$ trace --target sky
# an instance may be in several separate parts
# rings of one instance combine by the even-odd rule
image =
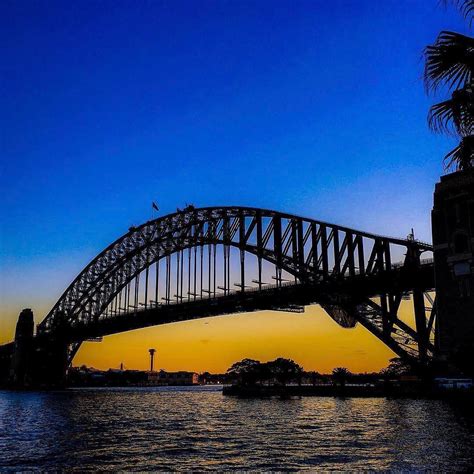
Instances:
[[[422,50],[444,29],[467,32],[461,17],[454,8],[443,8],[437,0],[331,1],[82,1],[78,2],[5,0],[0,5],[0,167],[0,344],[12,339],[19,310],[31,306],[38,324],[73,279],[90,260],[120,235],[151,217],[151,201],[157,201],[162,216],[190,202],[197,206],[240,205],[275,209],[380,234],[405,237],[413,226],[417,238],[431,242],[430,213],[434,185],[442,171],[442,156],[455,145],[451,140],[428,132],[426,114],[434,98],[426,96],[422,82]],[[149,346],[158,348],[157,365],[169,370],[181,369],[221,371],[244,356],[266,360],[279,356],[292,357],[306,368],[325,371],[341,364],[353,370],[379,370],[394,354],[363,329],[341,330],[319,307],[312,307],[303,315],[267,312],[181,323],[106,337],[102,343],[85,343],[74,361],[102,368],[115,367],[146,368]]]

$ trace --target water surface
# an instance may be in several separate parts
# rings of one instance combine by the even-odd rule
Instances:
[[[235,470],[242,469],[265,470],[370,470],[406,470],[467,471],[474,466],[474,427],[472,411],[441,401],[420,400],[346,399],[311,397],[287,400],[242,400],[223,396],[219,387],[162,388],[74,389],[61,392],[0,392],[0,470],[64,469],[73,471],[112,470]]]

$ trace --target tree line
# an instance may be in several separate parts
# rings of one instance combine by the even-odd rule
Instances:
[[[395,358],[391,359],[388,367],[377,373],[353,374],[346,368],[342,367],[338,367],[333,370],[331,374],[323,374],[313,371],[306,371],[298,364],[293,360],[280,357],[272,361],[264,362],[248,358],[242,360],[235,363],[227,370],[226,374],[229,381],[236,385],[245,386],[268,385],[273,385],[284,386],[288,384],[296,384],[301,385],[302,381],[308,382],[315,385],[319,383],[331,383],[344,387],[346,383],[350,382],[355,383],[370,383],[377,379],[384,378],[397,377],[411,373],[411,368],[403,361],[399,358]]]

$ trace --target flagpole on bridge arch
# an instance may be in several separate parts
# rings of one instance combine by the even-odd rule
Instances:
[[[159,208],[155,201],[152,201],[152,216],[151,220],[153,220],[158,217],[158,214]],[[155,213],[156,211],[156,215]]]

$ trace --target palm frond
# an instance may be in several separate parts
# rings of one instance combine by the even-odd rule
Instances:
[[[445,101],[434,105],[430,108],[428,116],[428,124],[431,130],[437,133],[445,133],[457,135],[457,131],[454,118],[455,116],[454,109],[454,105],[452,99],[449,100]]]
[[[430,109],[428,116],[428,123],[431,130],[437,133],[444,133],[461,136],[467,136],[474,133],[474,100],[472,87],[467,87],[453,93],[451,99],[442,102],[434,105]]]
[[[470,26],[472,25],[474,17],[474,0],[457,0],[458,6],[464,18],[466,19]]]
[[[464,137],[458,146],[447,154],[444,159],[444,166],[446,171],[452,170],[453,168],[456,170],[462,170],[474,167],[474,136],[470,136]]]
[[[424,80],[427,91],[434,91],[443,83],[447,85],[450,89],[462,87],[471,82],[474,75],[474,38],[469,37],[458,33],[447,31],[442,31],[433,45],[426,47],[424,52],[425,60]]]
[[[464,18],[469,24],[471,26],[474,20],[474,0],[442,0],[442,3],[446,6],[449,2],[459,9]]]

